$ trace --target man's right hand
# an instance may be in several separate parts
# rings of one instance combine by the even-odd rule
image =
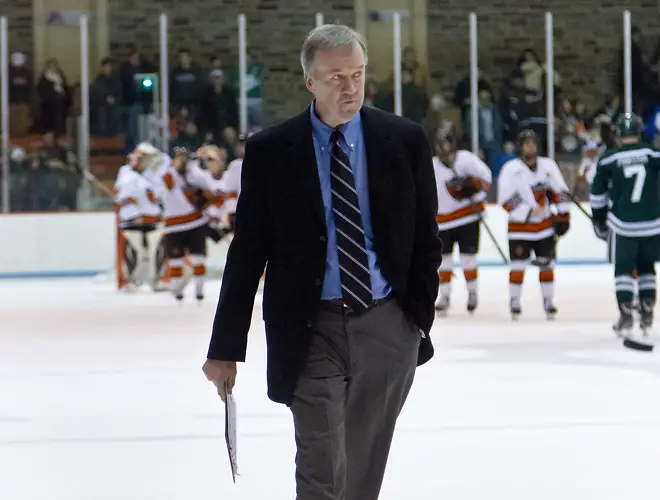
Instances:
[[[226,400],[226,391],[231,393],[235,383],[237,372],[237,366],[235,361],[223,361],[207,359],[202,368],[203,371],[209,381],[213,382],[223,402]]]

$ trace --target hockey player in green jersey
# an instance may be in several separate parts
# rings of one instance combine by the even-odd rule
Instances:
[[[637,270],[641,320],[640,326],[645,335],[652,325],[656,294],[656,274],[654,264],[657,259],[660,246],[660,153],[640,141],[642,122],[633,114],[624,114],[617,122],[618,147],[605,152],[598,163],[590,197],[594,229],[597,236],[604,240],[611,239],[612,248],[611,253],[614,266],[616,296],[621,317],[613,327],[618,334],[633,327],[633,272]]]

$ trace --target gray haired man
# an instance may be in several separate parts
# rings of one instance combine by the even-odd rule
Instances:
[[[380,491],[396,421],[412,385],[416,367],[434,355],[429,333],[433,322],[442,249],[436,224],[437,200],[431,148],[422,127],[399,117],[363,105],[367,54],[363,39],[348,26],[326,25],[313,30],[302,45],[301,60],[307,87],[315,98],[304,112],[277,126],[258,133],[247,141],[241,189],[236,215],[235,236],[228,255],[204,372],[223,399],[235,384],[237,362],[244,362],[255,295],[261,274],[266,269],[263,309],[268,349],[268,394],[273,401],[288,405],[293,413],[296,443],[297,500],[377,500]]]

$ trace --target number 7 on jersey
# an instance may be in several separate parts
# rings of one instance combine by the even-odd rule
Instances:
[[[638,203],[641,199],[646,176],[646,169],[645,165],[638,164],[623,166],[624,177],[628,179],[634,177],[634,184],[630,199],[631,203]]]

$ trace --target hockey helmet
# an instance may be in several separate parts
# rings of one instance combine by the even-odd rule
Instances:
[[[456,151],[457,147],[457,143],[456,136],[452,128],[448,130],[439,130],[436,134],[436,148],[440,156],[450,156]]]
[[[640,137],[642,130],[642,123],[638,116],[632,113],[625,113],[618,118],[616,125],[616,132],[618,137],[623,138],[627,137],[629,138]]]
[[[141,155],[150,156],[156,155],[161,152],[154,146],[150,143],[145,141],[138,144],[134,151],[136,153]]]
[[[516,143],[516,150],[518,154],[520,154],[523,146],[528,140],[533,140],[538,149],[539,143],[539,138],[535,131],[531,129],[524,129],[518,132]]]

